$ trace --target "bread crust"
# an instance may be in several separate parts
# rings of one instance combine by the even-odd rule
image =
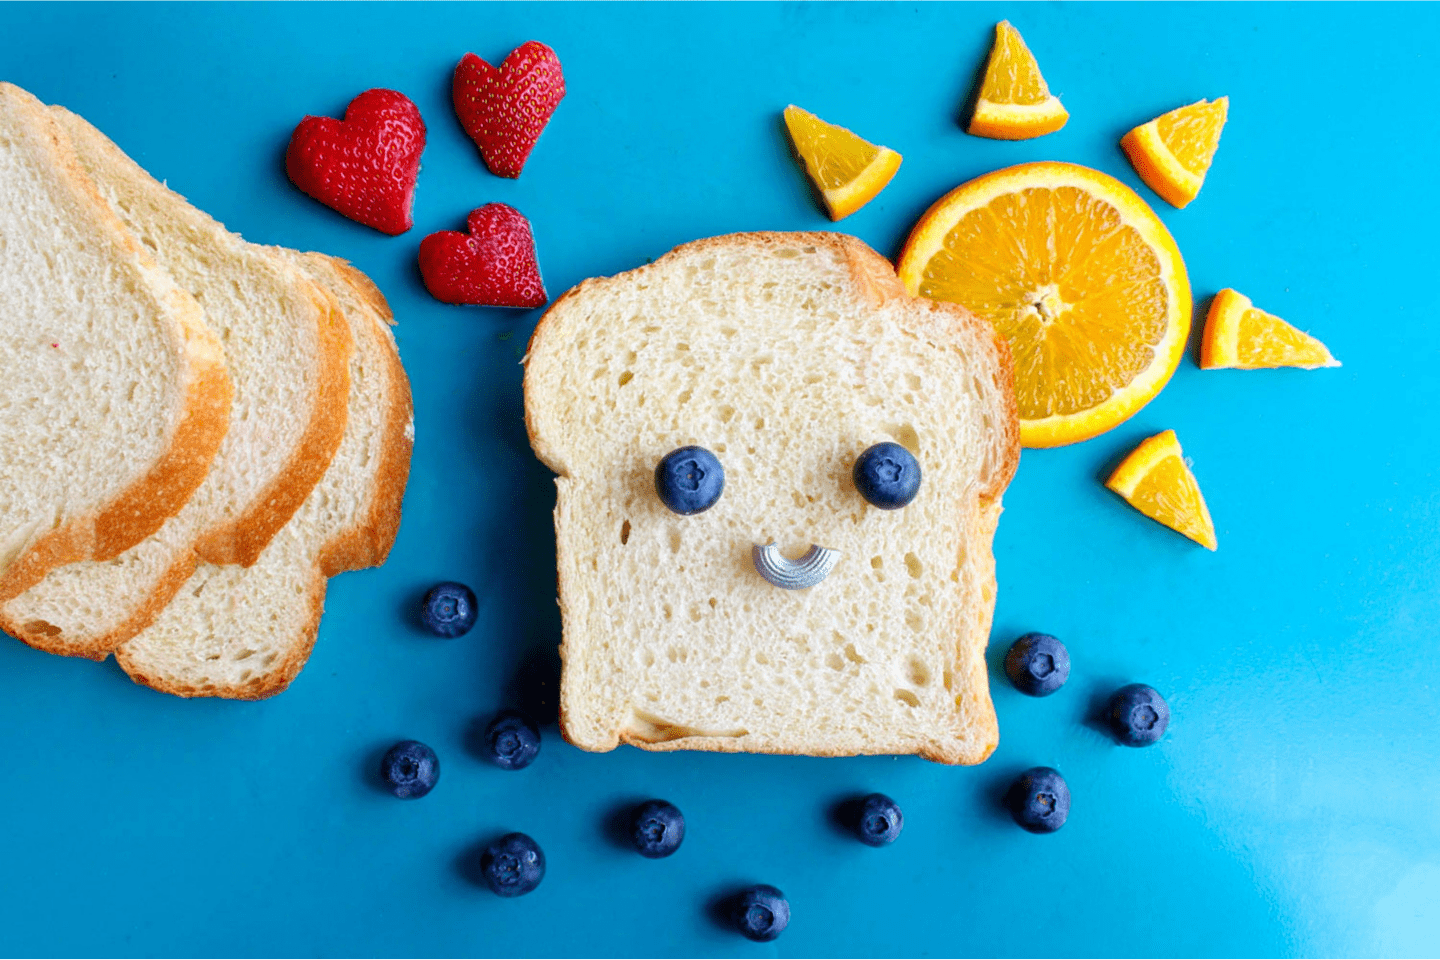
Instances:
[[[624,727],[609,731],[601,743],[588,743],[576,736],[563,691],[570,669],[567,646],[571,642],[565,571],[573,564],[559,532],[565,521],[559,501],[554,514],[557,533],[557,593],[562,616],[560,728],[567,741],[587,751],[604,752],[624,743],[652,751],[692,750],[822,756],[912,753],[943,764],[976,764],[989,757],[998,743],[998,725],[990,699],[983,651],[988,642],[997,586],[991,544],[1001,510],[1000,499],[1019,466],[1020,448],[1018,409],[1013,386],[1013,358],[1008,344],[993,326],[956,304],[909,296],[890,262],[853,236],[823,232],[755,232],[712,237],[681,245],[651,264],[624,274],[637,277],[663,269],[669,259],[742,244],[771,249],[808,245],[827,247],[842,256],[855,282],[877,309],[897,300],[918,303],[993,346],[998,363],[994,383],[1006,406],[1002,459],[980,494],[969,535],[961,543],[982,543],[987,547],[971,560],[984,564],[979,576],[984,597],[977,622],[956,624],[955,640],[959,649],[976,649],[977,656],[954,659],[970,663],[972,674],[966,689],[978,691],[985,701],[977,706],[975,749],[967,749],[948,743],[906,740],[883,744],[843,743],[820,749],[752,735],[736,737],[695,735],[655,740]],[[592,278],[577,285],[557,300],[542,317],[530,339],[525,360],[525,410],[527,431],[536,456],[561,478],[570,478],[569,467],[545,435],[537,402],[540,387],[533,379],[529,359],[552,332],[553,320],[567,303],[613,278]]]
[[[178,322],[178,349],[189,372],[169,448],[146,473],[91,513],[76,516],[40,537],[0,573],[0,604],[39,582],[53,568],[82,560],[109,560],[150,536],[185,504],[204,479],[228,429],[232,387],[220,342],[206,325],[200,304],[178,287],[127,230],[86,175],[66,135],[41,102],[19,87],[0,81],[0,96],[17,101],[45,135],[47,148],[68,185],[109,240],[128,257]]]

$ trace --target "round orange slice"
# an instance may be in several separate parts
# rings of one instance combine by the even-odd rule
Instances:
[[[784,119],[796,151],[803,161],[808,174],[821,195],[831,219],[837,221],[855,212],[875,197],[893,178],[902,161],[900,154],[886,147],[872,144],[845,128],[826,122],[795,105],[789,105],[784,112]]]
[[[1178,532],[1213,551],[1218,548],[1213,522],[1196,480],[1185,460],[1174,430],[1167,430],[1144,441],[1124,459],[1106,482],[1106,487],[1118,494],[1144,515]]]
[[[1202,338],[1200,365],[1202,369],[1238,368],[1247,369],[1294,367],[1309,369],[1341,366],[1320,340],[1300,330],[1278,317],[1255,308],[1251,299],[1227,287],[1216,295],[1209,310]]]
[[[1228,97],[1222,97],[1213,102],[1202,100],[1169,112],[1128,132],[1121,140],[1121,145],[1141,179],[1164,199],[1178,208],[1184,208],[1198,195],[1216,151],[1228,113]]]
[[[996,36],[987,64],[982,86],[968,130],[970,134],[993,139],[1016,140],[1033,138],[1059,130],[1068,121],[1068,114],[1057,97],[1051,94],[1035,59],[1017,30],[1006,20],[996,25]]]
[[[936,202],[911,231],[897,269],[909,292],[961,304],[994,324],[1012,348],[1023,445],[1031,447],[1057,446],[1089,439],[1126,420],[1157,395],[1175,371],[1183,353],[1191,322],[1191,293],[1185,265],[1170,232],[1135,192],[1107,174],[1073,164],[1046,161],[1003,169],[963,184]]]

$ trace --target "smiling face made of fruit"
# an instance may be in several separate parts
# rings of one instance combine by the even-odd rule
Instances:
[[[916,753],[951,764],[980,762],[997,740],[983,654],[995,595],[991,543],[1001,495],[1019,455],[1008,355],[990,327],[954,306],[906,296],[889,264],[858,241],[835,234],[747,234],[689,243],[646,268],[582,284],[555,304],[532,339],[525,380],[527,419],[535,452],[557,473],[556,540],[563,627],[561,717],[566,738],[585,749],[607,751],[623,741],[650,749],[697,749],[817,754]]]

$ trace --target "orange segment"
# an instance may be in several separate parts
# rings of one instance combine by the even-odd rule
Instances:
[[[789,105],[784,112],[784,119],[796,151],[803,160],[808,174],[820,192],[832,220],[839,220],[861,208],[878,194],[892,179],[902,160],[901,155],[886,147],[874,145],[845,128],[830,124],[794,105]]]
[[[1169,112],[1132,130],[1122,138],[1121,145],[1144,182],[1175,207],[1183,208],[1197,196],[1217,149],[1228,112],[1228,96],[1212,102],[1204,100]]]
[[[1217,294],[1209,310],[1203,335],[1200,366],[1204,369],[1232,368],[1247,369],[1286,367],[1316,368],[1341,366],[1321,341],[1299,330],[1280,318],[1255,308],[1250,299],[1228,287]]]
[[[1034,447],[1056,446],[1085,440],[1116,426],[1150,401],[1171,377],[1183,353],[1191,318],[1191,297],[1185,266],[1171,235],[1142,199],[1116,179],[1076,164],[1049,162],[1022,165],[991,173],[958,187],[935,204],[914,228],[899,261],[898,273],[910,293],[959,303],[995,324],[1012,349],[1023,445]]]
[[[1056,131],[1065,125],[1069,115],[1057,98],[1051,94],[1034,57],[1015,28],[1006,20],[996,25],[996,38],[989,57],[982,86],[968,130],[969,134],[995,139],[1016,140],[1033,138]]]
[[[1215,530],[1205,501],[1193,474],[1185,462],[1174,430],[1167,430],[1142,442],[1116,469],[1106,483],[1106,487],[1118,494],[1143,514],[1180,533],[1213,551],[1217,549]]]

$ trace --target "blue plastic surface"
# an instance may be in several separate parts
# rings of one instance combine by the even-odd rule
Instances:
[[[336,578],[313,658],[289,692],[264,703],[181,701],[130,684],[118,669],[1,644],[0,952],[21,955],[1093,955],[1440,954],[1440,638],[1436,255],[1440,7],[1421,5],[927,5],[207,5],[5,6],[0,76],[88,117],[155,175],[249,238],[350,257],[390,297],[415,394],[417,440],[401,535],[385,568]],[[1345,366],[1321,372],[1200,372],[1190,355],[1160,398],[1114,432],[1075,447],[1025,453],[996,538],[1000,591],[990,662],[1002,742],[987,764],[956,770],[909,758],[820,759],[574,750],[548,724],[539,760],[514,774],[483,763],[466,743],[500,707],[553,705],[557,665],[550,474],[530,454],[521,418],[521,351],[540,313],[446,307],[425,294],[414,261],[420,239],[488,201],[511,202],[531,219],[551,296],[586,277],[631,268],[683,241],[737,230],[829,228],[783,135],[778,111],[791,101],[903,153],[904,165],[880,198],[839,225],[893,258],[915,219],[942,193],[974,175],[1016,162],[1056,158],[1092,165],[1138,187],[1177,236],[1200,304],[1226,285],[1323,338]],[[307,113],[337,115],[357,92],[388,85],[414,98],[430,126],[411,233],[392,239],[343,219],[290,187],[280,159],[292,127]],[[518,182],[489,175],[449,106],[450,71],[467,50],[494,61],[529,38],[556,48],[570,89]],[[1018,26],[1072,117],[1062,132],[1018,144],[970,138],[957,123],[1001,17]],[[1230,122],[1200,199],[1178,212],[1142,187],[1116,144],[1127,129],[1177,105],[1229,94]],[[1175,427],[1216,517],[1220,547],[1213,555],[1134,513],[1099,481],[1139,438]],[[1157,686],[1174,710],[1164,742],[1142,751],[1117,747],[1086,719],[1109,692],[1131,680]],[[550,867],[534,895],[503,902],[475,884],[467,856],[511,829],[539,839]],[[1060,768],[1075,798],[1067,826],[1052,837],[1024,834],[997,805],[1010,778],[1034,764]],[[711,921],[714,898],[750,882],[774,883],[791,899],[793,922],[775,944],[753,945]],[[999,666],[1009,642],[1031,629],[1060,636],[1074,660],[1068,686],[1043,701],[1013,691]],[[617,807],[654,795],[676,802],[688,820],[684,848],[666,861],[640,859],[606,827]],[[399,803],[375,782],[380,753],[400,738],[423,739],[439,752],[444,774],[428,798]],[[836,801],[878,790],[903,805],[905,832],[892,847],[870,850],[830,825]],[[425,635],[414,619],[423,590],[445,578],[472,583],[480,598],[479,625],[457,641]]]

